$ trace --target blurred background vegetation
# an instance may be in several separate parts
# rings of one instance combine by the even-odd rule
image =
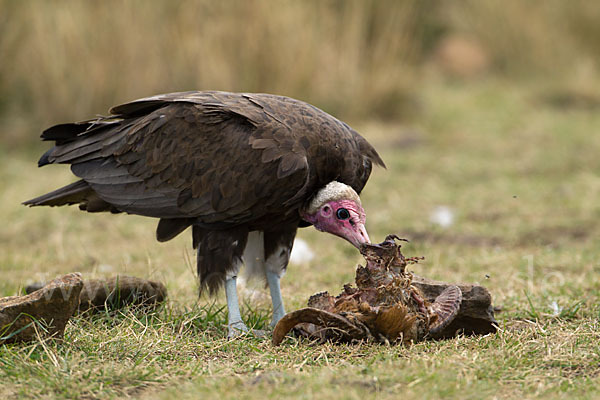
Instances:
[[[66,1],[0,0],[0,146],[9,149],[33,147],[39,150],[38,133],[44,128],[59,122],[85,119],[107,111],[110,106],[156,93],[200,89],[277,93],[306,100],[349,122],[376,120],[409,122],[417,120],[428,110],[419,93],[424,82],[439,81],[459,85],[476,80],[508,80],[527,85],[536,84],[542,99],[558,106],[596,107],[600,102],[592,82],[597,84],[600,55],[600,9],[594,1],[449,1],[347,0],[270,1],[266,0],[229,1],[197,0]]]

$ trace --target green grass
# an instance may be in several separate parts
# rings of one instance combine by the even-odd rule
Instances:
[[[600,114],[594,109],[557,109],[540,100],[546,88],[491,81],[459,85],[436,82],[421,88],[421,115],[412,126],[373,124],[357,126],[381,152],[389,169],[375,171],[362,196],[370,235],[376,241],[393,232],[412,240],[403,247],[406,255],[425,255],[426,260],[413,268],[420,275],[447,281],[477,282],[488,287],[501,311],[497,316],[502,329],[495,335],[416,344],[408,348],[366,344],[346,345],[320,345],[288,338],[281,347],[273,348],[269,341],[250,337],[226,341],[224,298],[197,300],[191,239],[187,233],[165,245],[154,242],[155,221],[131,216],[87,215],[74,208],[24,208],[18,203],[73,180],[66,167],[35,168],[36,154],[11,153],[6,146],[0,151],[0,219],[4,222],[0,231],[0,295],[12,295],[29,282],[79,270],[87,278],[125,273],[165,281],[170,297],[165,307],[145,316],[129,310],[87,318],[74,318],[67,326],[65,341],[0,346],[0,397],[99,398],[123,396],[161,398],[255,398],[259,397],[324,398],[507,398],[598,398],[600,378],[600,202]],[[303,306],[310,295],[323,289],[337,294],[343,283],[351,281],[360,256],[349,244],[307,228],[299,234],[319,255],[307,265],[291,265],[282,285],[288,311]],[[248,300],[243,315],[258,328],[266,328],[270,316],[268,300]],[[429,222],[431,211],[442,204],[455,211],[455,224],[444,229]]]

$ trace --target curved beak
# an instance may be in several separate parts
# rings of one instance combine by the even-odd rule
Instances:
[[[360,249],[362,244],[371,244],[370,239],[365,227],[363,223],[357,223],[352,231],[350,231],[347,237],[344,237],[357,248]]]

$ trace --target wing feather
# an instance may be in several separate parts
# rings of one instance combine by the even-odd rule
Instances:
[[[221,92],[184,92],[149,97],[114,107],[111,111],[113,116],[76,124],[69,124],[51,128],[44,133],[46,140],[57,140],[57,145],[41,158],[40,163],[70,163],[74,173],[88,183],[100,198],[125,212],[170,219],[191,218],[203,224],[224,226],[249,222],[279,214],[289,216],[290,210],[297,208],[316,190],[335,179],[340,180],[360,191],[369,177],[372,162],[383,165],[380,158],[368,142],[342,122],[314,107],[299,101],[279,96],[260,94],[241,94]],[[166,223],[162,237],[179,230],[186,223]]]

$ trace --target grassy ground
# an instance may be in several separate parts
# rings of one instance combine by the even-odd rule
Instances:
[[[171,296],[165,308],[146,316],[125,310],[121,314],[72,319],[67,328],[65,342],[0,346],[0,398],[33,397],[102,398],[113,396],[164,398],[254,398],[259,397],[326,398],[473,398],[492,397],[597,398],[600,394],[600,266],[599,262],[600,170],[600,114],[592,108],[558,108],[543,101],[545,91],[535,87],[516,87],[498,81],[461,86],[438,84],[422,88],[422,114],[413,127],[368,124],[356,127],[379,149],[389,168],[375,171],[362,197],[368,214],[368,229],[375,242],[392,232],[411,239],[404,254],[426,256],[426,261],[414,268],[420,275],[447,281],[478,282],[488,287],[502,312],[498,316],[501,330],[495,335],[418,344],[409,348],[372,345],[316,345],[291,339],[274,349],[267,340],[252,338],[225,341],[223,298],[197,300],[191,241],[187,234],[163,245],[154,241],[155,222],[134,216],[86,215],[75,209],[27,209],[18,203],[73,180],[66,167],[35,169],[36,154],[13,154],[6,147],[0,150],[0,274],[0,296],[14,294],[27,283],[78,270],[86,277],[106,276],[122,273],[164,280]],[[292,265],[282,285],[288,309],[300,308],[311,294],[325,289],[337,294],[343,283],[352,281],[359,254],[348,244],[310,229],[300,232],[318,256],[307,265]],[[266,327],[269,317],[268,301],[248,300],[244,315],[259,328]],[[454,212],[454,223],[445,229],[429,221],[431,213],[442,204]]]

